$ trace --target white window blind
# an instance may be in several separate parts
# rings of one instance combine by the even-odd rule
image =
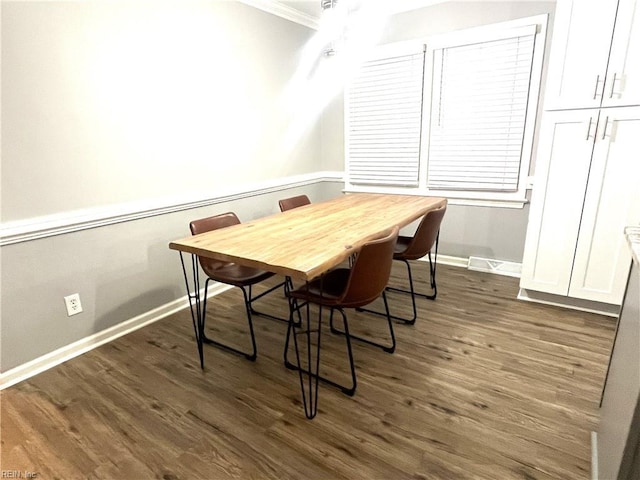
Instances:
[[[424,51],[400,55],[368,61],[362,67],[358,75],[352,82],[347,93],[346,144],[348,181],[352,184],[373,185],[418,186],[419,175],[422,119],[422,105],[424,62]]]
[[[513,192],[518,190],[534,48],[535,26],[519,28],[512,37],[453,46],[434,51],[434,74],[427,173],[427,187],[431,190],[449,190]]]

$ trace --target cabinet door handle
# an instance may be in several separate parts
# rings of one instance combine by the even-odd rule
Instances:
[[[617,79],[617,73],[614,73],[613,78],[611,84],[611,88],[609,98],[612,99],[614,94],[615,83]]]
[[[591,116],[589,119],[589,120],[587,132],[586,138],[587,142],[590,138],[590,131],[593,120]]]
[[[598,90],[598,86],[600,82],[600,77],[601,76],[597,75],[594,89],[593,100],[595,100],[597,96]]]
[[[604,128],[603,129],[602,140],[605,140],[607,130],[608,122],[608,115],[605,120]]]

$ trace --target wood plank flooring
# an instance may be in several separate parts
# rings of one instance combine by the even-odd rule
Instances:
[[[419,300],[419,318],[414,327],[395,323],[398,346],[394,355],[360,343],[353,343],[359,386],[354,398],[321,384],[318,416],[309,422],[304,416],[297,373],[286,369],[281,361],[286,324],[255,317],[258,357],[255,363],[216,348],[205,346],[205,370],[199,367],[190,316],[185,310],[1,392],[1,467],[3,471],[36,472],[40,479],[490,479],[590,479],[590,432],[597,427],[597,411],[616,321],[611,318],[515,300],[519,280],[452,267],[438,266],[439,295],[437,301]],[[240,292],[236,288],[212,299],[208,324],[211,335],[242,347],[249,345]],[[323,333],[323,373],[348,382],[344,338],[327,332]],[[380,317],[348,311],[352,332],[384,339],[386,322]],[[272,313],[284,312],[286,304],[281,292],[266,297],[259,308]],[[389,293],[392,312],[410,315],[410,297]],[[404,265],[395,264],[392,283],[403,283]],[[420,289],[426,286],[426,266],[419,263],[417,274]]]

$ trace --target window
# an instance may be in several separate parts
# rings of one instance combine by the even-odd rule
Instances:
[[[387,54],[379,58],[375,58],[365,62],[360,71],[360,75],[353,81],[348,91],[348,121],[346,140],[349,178],[353,184],[366,185],[383,185],[418,186],[423,105],[424,48],[419,51],[410,53]]]
[[[423,69],[407,67],[412,62],[420,64],[422,56],[402,45],[404,52],[383,52],[364,64],[358,76],[346,91],[345,120],[347,189],[354,191],[385,191],[445,196],[463,201],[509,202],[521,206],[524,202],[533,139],[546,25],[546,15],[442,35],[427,41]],[[421,94],[416,93],[415,83],[420,83]]]

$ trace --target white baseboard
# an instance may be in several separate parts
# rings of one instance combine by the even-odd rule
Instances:
[[[467,258],[437,254],[437,263],[452,266],[463,268],[474,271],[478,271],[495,274],[510,276],[519,278],[521,271],[521,263],[512,262],[475,257],[472,256]],[[425,257],[420,260],[428,261],[428,257]]]
[[[598,314],[613,317],[619,316],[620,307],[616,305],[607,304],[591,301],[561,296],[530,290],[520,288],[517,298],[521,300],[550,305]]]
[[[4,389],[38,374],[120,337],[158,321],[189,306],[187,295],[181,298],[166,304],[119,324],[65,346],[0,374],[0,390]],[[234,287],[219,283],[210,283],[208,297],[212,297]]]
[[[515,277],[520,278],[522,267],[521,263],[499,260],[471,256],[468,260],[468,269],[470,270],[486,272]]]
[[[438,254],[437,259],[437,264],[441,264],[463,268],[467,268],[468,263],[468,259],[466,258]],[[428,257],[426,257],[421,260],[428,261]]]

